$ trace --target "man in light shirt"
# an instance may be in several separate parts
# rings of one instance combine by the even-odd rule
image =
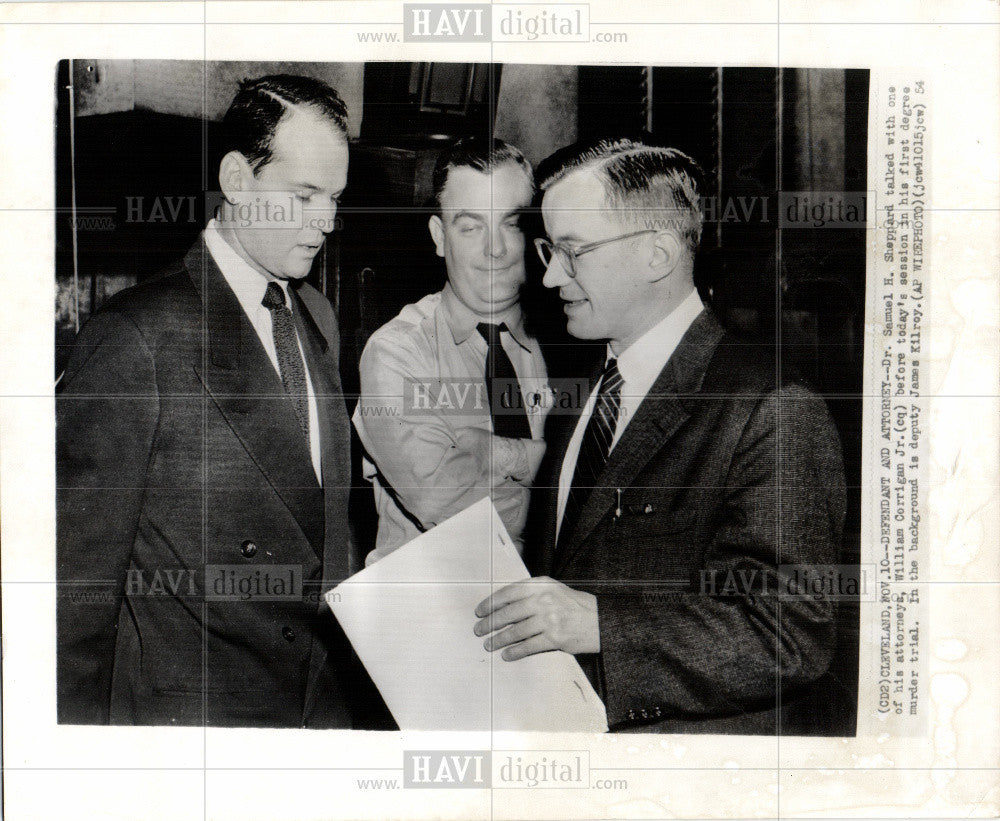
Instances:
[[[571,148],[550,160],[551,170],[541,182],[546,238],[535,242],[547,268],[543,284],[560,292],[570,334],[584,340],[607,340],[606,360],[579,415],[558,418],[538,481],[537,528],[529,532],[525,559],[536,578],[503,588],[477,606],[475,632],[508,661],[555,649],[576,654],[606,706],[611,731],[753,733],[787,731],[783,709],[826,670],[835,646],[833,605],[824,598],[779,595],[790,567],[826,568],[837,559],[845,512],[845,491],[839,439],[823,401],[777,365],[774,349],[745,344],[725,331],[694,289],[693,266],[702,226],[698,168],[680,151],[618,140]]]
[[[532,169],[520,151],[498,139],[466,138],[444,151],[436,163],[432,181],[438,210],[427,224],[437,253],[445,262],[448,280],[444,289],[404,308],[399,315],[377,331],[368,342],[360,360],[361,396],[353,420],[367,454],[366,475],[373,481],[379,518],[376,547],[367,558],[369,564],[489,494],[513,540],[520,546],[531,485],[544,452],[543,431],[548,393],[545,363],[537,340],[526,333],[520,299],[525,273],[522,215],[534,193]]]
[[[58,714],[61,723],[302,727],[353,727],[349,697],[356,689],[350,646],[322,602],[321,592],[351,574],[347,522],[350,479],[349,423],[339,381],[337,320],[326,297],[304,282],[326,237],[348,177],[347,110],[336,91],[316,78],[276,75],[243,82],[222,124],[225,154],[218,169],[222,205],[188,254],[159,277],[118,294],[90,318],[77,339],[57,396]]]

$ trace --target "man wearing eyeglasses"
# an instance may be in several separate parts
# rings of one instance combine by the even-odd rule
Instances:
[[[367,454],[365,472],[374,484],[379,520],[376,546],[366,559],[373,562],[489,494],[518,548],[528,508],[529,489],[544,452],[543,432],[547,389],[546,367],[538,341],[526,333],[519,295],[525,280],[524,239],[521,220],[534,195],[533,169],[518,149],[499,140],[474,137],[461,140],[440,154],[432,177],[437,212],[430,217],[428,226],[437,254],[445,260],[448,281],[444,289],[408,306],[370,338],[360,360],[361,394],[353,420]]]
[[[724,330],[693,287],[693,262],[703,223],[696,165],[681,152],[622,140],[566,150],[541,182],[546,238],[535,242],[546,268],[544,285],[559,290],[571,335],[584,340],[607,340],[605,363],[579,416],[556,417],[532,515],[525,557],[535,579],[502,588],[478,605],[475,632],[507,661],[558,648],[576,655],[604,701],[611,731],[770,733],[791,731],[792,705],[807,686],[825,672],[835,648],[832,603],[821,597],[787,595],[793,567],[823,568],[836,561],[844,520],[845,494],[840,444],[824,402],[777,366],[773,350],[742,343]]]

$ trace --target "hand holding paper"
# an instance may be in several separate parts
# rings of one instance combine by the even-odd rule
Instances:
[[[483,645],[491,652],[505,647],[501,655],[505,660],[513,661],[541,652],[560,650],[574,654],[600,652],[600,641],[596,596],[572,589],[562,583],[546,577],[539,577],[506,586],[476,606],[476,615],[482,617],[475,625],[476,636],[483,636],[495,630]]]
[[[581,597],[576,604],[583,624],[587,611],[584,596],[548,579],[531,580],[491,502],[487,497],[347,580],[327,594],[327,600],[402,729],[447,730],[533,730],[606,732],[605,708],[572,655],[562,651],[542,652],[539,639],[525,649],[535,648],[523,658],[507,661],[488,651],[475,631],[477,605],[490,599],[502,609],[517,606],[509,596],[528,589],[523,612],[537,605],[561,601],[555,592],[560,588]],[[575,634],[566,621],[566,635]]]

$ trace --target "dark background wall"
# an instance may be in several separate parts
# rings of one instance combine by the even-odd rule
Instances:
[[[322,79],[337,89],[352,115],[350,131],[355,138],[360,132],[360,114],[362,100],[363,64],[273,61],[104,60],[74,60],[73,71],[77,117],[140,110],[220,121],[231,101],[239,81],[245,78],[277,73],[295,73]]]
[[[867,73],[840,70],[508,65],[492,67],[483,99],[462,114],[434,112],[414,97],[417,64],[78,60],[61,64],[58,75],[57,238],[58,324],[65,342],[84,318],[111,293],[151,273],[189,246],[205,221],[204,193],[216,187],[217,158],[212,149],[214,131],[242,77],[287,70],[324,78],[340,91],[351,111],[352,167],[341,227],[319,261],[316,278],[337,304],[347,290],[352,305],[368,286],[381,288],[380,300],[363,320],[360,338],[406,303],[439,285],[441,272],[426,240],[424,207],[434,158],[446,139],[468,133],[493,133],[520,146],[533,163],[579,138],[627,134],[684,149],[703,164],[717,219],[707,225],[699,265],[699,284],[730,322],[750,331],[773,335],[785,323],[785,345],[796,349],[797,363],[832,389],[859,391],[860,320],[864,291],[863,230],[777,230],[778,191],[863,191],[867,116]],[[73,182],[77,220],[72,231]]]

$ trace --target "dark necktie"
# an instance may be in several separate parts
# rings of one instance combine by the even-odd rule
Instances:
[[[308,443],[309,438],[308,390],[304,363],[298,345],[293,316],[290,310],[285,303],[285,294],[280,285],[273,281],[268,283],[262,303],[271,313],[273,335],[281,377],[286,393],[290,396],[300,425]]]
[[[619,415],[623,379],[618,369],[616,359],[610,359],[606,366],[591,417],[584,432],[570,490],[567,499],[560,531],[560,539],[571,531],[608,460]]]
[[[531,433],[517,375],[510,359],[501,344],[500,334],[508,329],[504,323],[499,324],[479,323],[476,328],[488,345],[485,369],[485,378],[494,434],[501,437],[531,439]],[[499,386],[501,393],[495,400],[494,395],[494,385]]]

